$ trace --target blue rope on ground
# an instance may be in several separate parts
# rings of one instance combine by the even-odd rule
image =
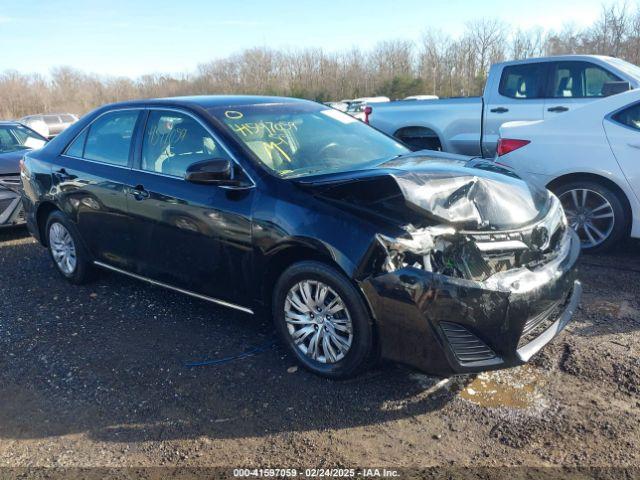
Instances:
[[[259,345],[239,354],[225,357],[224,358],[207,360],[198,362],[188,363],[185,366],[189,368],[204,366],[215,366],[220,365],[259,354],[267,350],[275,345],[276,341],[275,339],[271,339],[263,344]]]

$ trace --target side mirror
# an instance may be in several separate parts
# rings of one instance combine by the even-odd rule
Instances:
[[[602,91],[603,96],[606,97],[617,94],[622,93],[626,91],[631,90],[630,82],[626,81],[614,81],[610,82],[606,82],[603,86]]]
[[[187,169],[185,175],[185,180],[193,183],[202,184],[235,185],[237,183],[233,178],[233,172],[232,161],[225,159],[212,159],[197,162],[190,165]]]

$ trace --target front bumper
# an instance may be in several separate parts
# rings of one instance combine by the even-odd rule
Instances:
[[[0,227],[21,225],[25,223],[25,217],[24,210],[22,206],[19,183],[19,177],[0,177]]]
[[[494,275],[483,282],[453,278],[411,267],[367,278],[360,285],[367,298],[376,319],[382,357],[411,365],[431,374],[444,375],[469,373],[515,366],[525,363],[564,328],[576,310],[582,291],[580,282],[576,280],[576,264],[580,251],[580,242],[572,230],[568,228],[561,242],[559,254],[547,264],[535,270],[519,269]]]

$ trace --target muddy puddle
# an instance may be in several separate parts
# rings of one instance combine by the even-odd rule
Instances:
[[[535,368],[529,365],[512,369],[483,373],[473,378],[471,382],[464,385],[459,393],[460,397],[476,405],[489,408],[536,409],[544,408],[545,404],[540,388],[545,384],[545,379]]]

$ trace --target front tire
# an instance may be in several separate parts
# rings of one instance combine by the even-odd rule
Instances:
[[[580,238],[582,249],[584,253],[596,253],[608,251],[626,235],[628,222],[622,200],[617,193],[600,183],[587,180],[581,181],[579,180],[561,185],[554,190],[562,204],[569,224],[576,232]]]
[[[85,284],[93,278],[94,270],[83,247],[78,233],[75,228],[62,212],[58,211],[54,211],[48,217],[45,228],[47,245],[50,255],[57,270],[61,276],[71,283],[76,284]]]
[[[276,328],[282,340],[289,348],[303,367],[318,375],[335,379],[342,379],[354,376],[369,367],[373,349],[373,328],[370,314],[359,292],[344,275],[335,269],[322,263],[313,261],[304,261],[292,265],[280,276],[273,293],[273,315]]]

